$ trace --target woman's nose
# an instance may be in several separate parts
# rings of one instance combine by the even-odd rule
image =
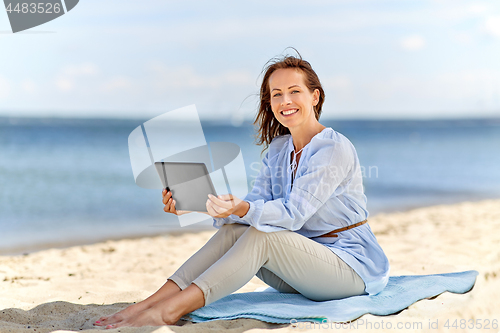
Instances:
[[[282,103],[280,103],[284,106],[285,105],[291,104],[291,99],[289,95],[287,94],[286,93],[283,97]]]

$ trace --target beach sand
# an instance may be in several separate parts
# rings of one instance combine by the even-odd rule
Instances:
[[[91,245],[46,250],[25,255],[0,257],[0,332],[102,331],[91,324],[101,316],[114,313],[132,303],[144,299],[158,289],[173,272],[216,232],[208,231],[128,240],[110,241]],[[396,315],[386,316],[365,315],[358,320],[359,325],[340,329],[332,324],[320,330],[327,332],[340,331],[344,332],[383,331],[389,322],[393,330],[399,325],[407,328],[404,332],[459,332],[478,331],[478,319],[484,326],[489,319],[489,332],[500,332],[500,328],[494,328],[492,320],[500,321],[500,199],[421,208],[399,213],[380,214],[369,219],[370,225],[390,261],[391,275],[432,274],[470,270],[479,271],[475,287],[467,294],[444,293],[431,300],[422,300]],[[288,325],[268,324],[251,318],[196,324],[181,321],[178,326],[115,329],[110,332],[259,332],[271,329],[275,332],[295,332],[299,330]],[[249,292],[266,285],[256,277],[236,292]],[[304,324],[299,331],[313,330]],[[450,328],[443,327],[448,319]],[[455,319],[457,328],[452,326]]]

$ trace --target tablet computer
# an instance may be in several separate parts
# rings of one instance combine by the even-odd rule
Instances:
[[[163,188],[169,187],[173,198],[176,202],[176,210],[180,210],[198,212],[207,212],[206,203],[209,194],[217,196],[215,189],[205,164],[204,163],[180,162],[155,162],[155,166],[163,186]]]

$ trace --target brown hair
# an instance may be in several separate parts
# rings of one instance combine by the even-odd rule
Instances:
[[[303,73],[305,83],[311,94],[317,88],[320,93],[318,104],[314,107],[315,115],[318,120],[321,114],[325,96],[322,86],[318,77],[309,62],[303,60],[297,51],[298,57],[290,56],[285,56],[281,58],[273,58],[266,64],[262,72],[265,72],[263,78],[260,91],[260,96],[259,109],[254,124],[259,128],[256,136],[257,140],[257,145],[264,145],[264,150],[268,147],[274,137],[281,135],[290,134],[289,129],[277,121],[271,109],[270,101],[271,97],[269,82],[269,78],[276,70],[281,69],[293,68]]]

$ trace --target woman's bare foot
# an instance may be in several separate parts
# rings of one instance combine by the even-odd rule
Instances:
[[[133,316],[119,322],[115,324],[106,325],[106,329],[112,329],[122,327],[131,327],[154,326],[173,325],[179,321],[182,316],[176,315],[171,311],[163,306],[165,305],[159,306],[157,305],[143,311]]]
[[[134,316],[145,310],[150,308],[159,302],[167,299],[179,293],[180,293],[181,289],[171,280],[167,280],[167,282],[155,293],[149,297],[147,299],[136,304],[134,304],[117,313],[110,316],[103,316],[93,324],[96,326],[105,326],[115,324],[122,321]]]
[[[140,303],[131,305],[124,309],[110,316],[104,316],[100,318],[93,324],[96,326],[104,326],[118,323],[129,318],[134,316],[143,311],[147,309],[147,307],[143,306],[142,307]]]
[[[191,283],[187,288],[168,299],[163,300],[157,303],[148,309],[143,311],[136,315],[123,320],[115,324],[110,324],[106,325],[106,328],[115,328],[129,326],[135,327],[146,326],[150,326],[173,325],[179,321],[182,317],[184,315],[204,306],[205,305],[204,292],[196,285]]]

